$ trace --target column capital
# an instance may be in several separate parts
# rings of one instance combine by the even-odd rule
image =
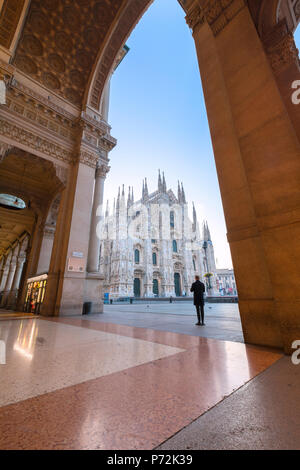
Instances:
[[[101,178],[105,179],[107,174],[110,170],[110,167],[105,164],[100,163],[97,165],[96,172],[96,178]]]
[[[193,31],[197,25],[202,25],[206,22],[204,12],[203,10],[198,3],[195,3],[192,7],[188,12],[185,18],[188,25]]]
[[[246,5],[245,0],[196,0],[186,9],[187,13],[186,20],[189,27],[194,31],[197,26],[202,25],[207,22],[216,37]]]

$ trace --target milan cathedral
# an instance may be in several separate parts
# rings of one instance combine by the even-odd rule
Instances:
[[[200,275],[206,284],[208,295],[215,295],[217,291],[217,273],[213,245],[207,222],[203,222],[200,230],[194,203],[192,221],[188,214],[188,206],[183,185],[178,182],[177,197],[171,189],[167,189],[165,176],[159,172],[157,190],[149,194],[147,180],[143,181],[142,199],[134,202],[133,188],[129,188],[127,202],[126,199],[124,185],[117,198],[114,202],[113,213],[110,215],[108,202],[101,230],[100,271],[104,278],[104,292],[109,294],[111,298],[134,297],[169,297],[190,295],[190,287],[196,275]]]

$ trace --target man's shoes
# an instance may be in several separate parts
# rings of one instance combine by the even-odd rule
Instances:
[[[198,322],[194,325],[200,326],[201,324],[202,323]]]
[[[201,326],[205,326],[205,323],[203,322],[202,321]]]

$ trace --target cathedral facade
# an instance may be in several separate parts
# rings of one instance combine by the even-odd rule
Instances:
[[[159,173],[157,190],[149,194],[147,180],[143,182],[142,198],[135,202],[132,188],[129,188],[128,197],[125,196],[124,184],[114,203],[113,211],[110,215],[108,204],[106,209],[99,233],[101,239],[100,262],[100,271],[104,278],[104,292],[109,294],[110,298],[135,297],[174,297],[190,295],[190,287],[197,274],[206,283],[208,296],[217,294],[216,275],[216,267],[213,244],[207,222],[203,223],[200,230],[194,203],[192,221],[188,213],[188,206],[183,185],[178,183],[177,196],[171,189],[167,189],[165,176]]]

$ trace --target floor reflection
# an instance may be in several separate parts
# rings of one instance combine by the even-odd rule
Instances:
[[[17,338],[14,344],[13,349],[27,359],[32,360],[34,356],[34,351],[36,343],[36,339],[38,334],[39,328],[37,322],[29,322],[21,321],[20,324]]]

